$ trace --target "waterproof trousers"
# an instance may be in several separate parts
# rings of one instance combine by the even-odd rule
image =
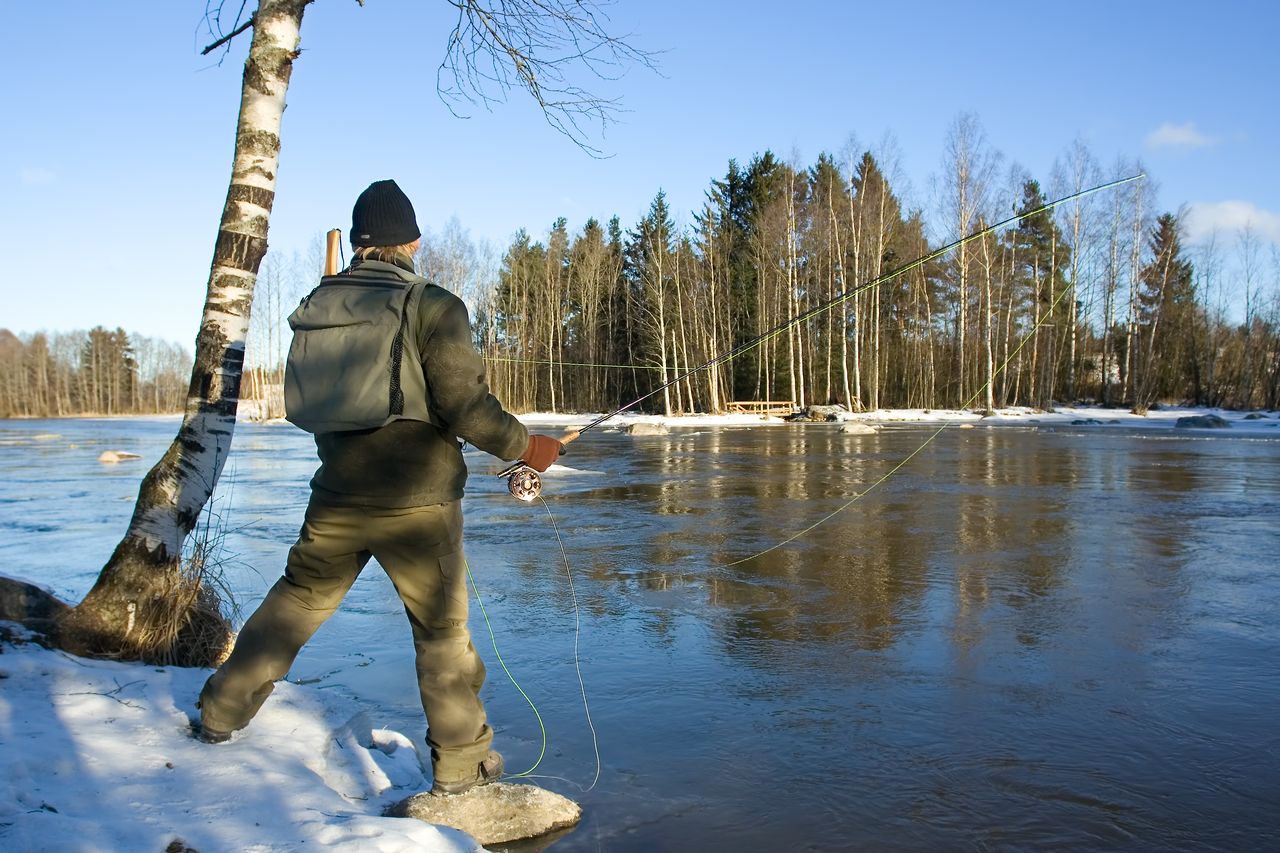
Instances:
[[[416,668],[436,779],[471,775],[488,752],[493,736],[478,694],[485,677],[485,667],[473,647],[467,625],[468,603],[467,574],[462,549],[461,502],[403,509],[333,506],[311,499],[297,543],[290,550],[286,570],[239,633],[232,654],[208,680],[199,698],[204,727],[226,733],[245,727],[272,691],[275,681],[285,676],[302,646],[335,610],[371,556],[384,568],[398,592],[411,625],[416,654]]]

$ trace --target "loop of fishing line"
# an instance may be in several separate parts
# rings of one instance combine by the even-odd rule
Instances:
[[[590,792],[596,786],[602,771],[602,763],[599,750],[598,735],[591,716],[580,659],[580,609],[573,580],[571,567],[560,531],[548,504],[544,499],[539,498],[555,534],[564,565],[574,617],[573,659],[586,721],[591,734],[596,765],[594,776],[590,784],[585,787],[561,777],[536,775],[532,773],[540,765],[546,753],[548,740],[547,730],[542,717],[535,704],[510,671],[500,652],[493,627],[482,599],[474,576],[464,558],[464,562],[471,585],[490,637],[495,656],[505,674],[533,711],[541,732],[541,747],[539,755],[531,767],[520,773],[510,774],[510,778],[537,778],[554,779],[572,784],[584,792]]]
[[[574,635],[573,658],[583,704],[585,719],[591,733],[596,764],[595,774],[589,786],[583,791],[591,791],[599,780],[602,766],[598,742],[598,735],[592,720],[585,688],[585,682],[582,674],[579,650],[580,640],[580,610],[566,549],[557,524],[546,500],[538,497],[554,530],[564,565],[574,614]]]
[[[517,691],[525,700],[531,709],[538,723],[541,734],[541,748],[538,756],[531,767],[521,773],[509,775],[516,777],[526,776],[538,767],[545,755],[548,741],[547,731],[541,715],[535,704],[518,682],[508,667],[500,652],[493,627],[479,591],[476,581],[464,556],[463,560],[471,586],[488,631],[495,656],[504,672]]]

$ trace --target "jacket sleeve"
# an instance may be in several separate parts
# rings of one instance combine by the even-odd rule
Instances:
[[[420,318],[424,321],[420,328],[419,347],[433,413],[447,430],[482,450],[507,461],[518,458],[528,443],[528,431],[490,392],[486,379],[484,361],[474,346],[467,309],[460,299],[444,291],[439,293],[444,305],[425,306]],[[427,321],[426,313],[436,313],[434,320]]]

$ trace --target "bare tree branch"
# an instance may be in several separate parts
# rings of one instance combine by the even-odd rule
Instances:
[[[250,16],[248,20],[228,34],[207,46],[201,52],[202,55],[206,55],[235,38],[238,35],[253,26],[254,21],[254,17]]]
[[[221,46],[228,45],[230,41],[253,25],[255,15],[250,15],[245,22],[241,24],[248,0],[241,0],[234,19],[230,25],[232,31],[228,32],[223,28],[222,12],[227,0],[206,0],[202,22],[204,29],[216,40],[202,50],[201,55],[207,55]],[[218,63],[230,52],[228,46]]]
[[[602,81],[618,80],[633,65],[656,71],[655,55],[632,46],[625,37],[615,36],[606,31],[608,17],[602,8],[608,3],[594,0],[445,0],[457,9],[458,18],[447,42],[446,54],[437,71],[437,91],[454,116],[467,117],[457,108],[464,102],[488,108],[504,99],[513,86],[522,88],[534,98],[550,125],[595,157],[604,153],[587,142],[592,126],[603,132],[623,110],[618,99],[598,96],[572,80],[575,71],[584,71]]]

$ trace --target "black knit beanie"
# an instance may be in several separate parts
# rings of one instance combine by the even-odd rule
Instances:
[[[395,246],[411,243],[421,236],[412,205],[409,199],[392,179],[375,181],[359,195],[353,208],[350,238],[353,247]]]

